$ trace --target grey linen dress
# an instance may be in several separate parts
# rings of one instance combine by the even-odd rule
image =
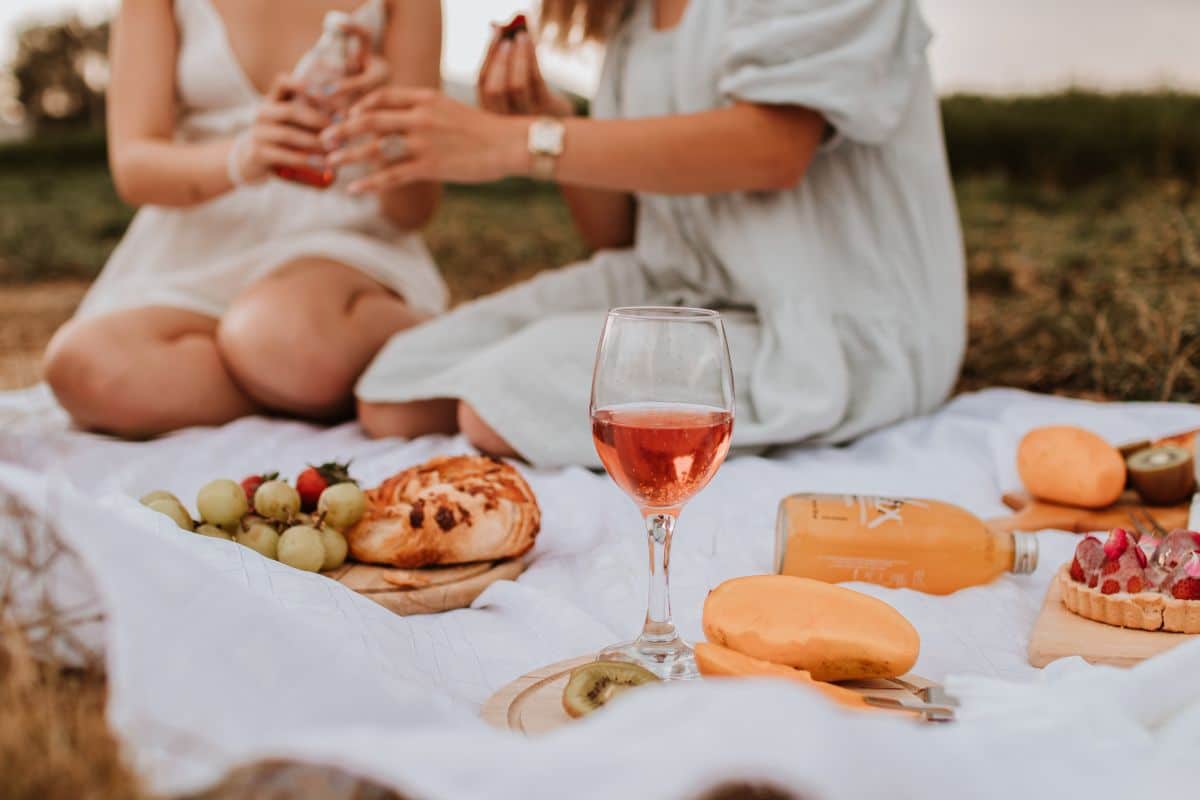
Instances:
[[[357,395],[367,402],[396,402],[449,397],[464,400],[535,466],[598,465],[587,415],[592,366],[605,310],[622,305],[697,305],[725,310],[737,385],[734,447],[755,448],[807,440],[840,441],[939,406],[954,384],[965,343],[965,274],[960,230],[944,150],[937,102],[924,53],[930,36],[913,0],[692,0],[679,26],[666,33],[652,28],[649,0],[641,1],[609,45],[593,113],[609,119],[684,114],[717,108],[735,101],[806,106],[822,113],[834,129],[798,185],[785,191],[672,196],[638,193],[635,244],[629,249],[611,250],[474,302],[392,338],[359,381]]]

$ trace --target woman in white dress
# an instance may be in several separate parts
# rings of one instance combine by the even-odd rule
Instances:
[[[468,108],[434,91],[384,89],[361,101],[347,120],[324,132],[334,164],[378,157],[379,143],[355,144],[354,136],[407,137],[407,157],[375,171],[353,189],[370,192],[427,180],[485,181],[508,175],[550,174],[562,185],[580,230],[598,252],[591,259],[470,304],[391,339],[359,381],[360,421],[374,435],[461,430],[482,450],[522,456],[538,465],[596,463],[587,415],[590,373],[605,308],[627,304],[688,304],[725,309],[738,394],[734,445],[755,448],[810,439],[841,441],[940,405],[954,384],[965,341],[965,274],[959,226],[925,51],[930,36],[914,0],[543,0],[541,22],[558,28],[583,20],[584,35],[607,40],[606,62],[591,120],[573,118],[541,79],[529,38],[494,42],[480,83],[487,110]]]
[[[335,187],[323,191],[273,176],[276,167],[325,168],[319,133],[347,103],[380,86],[436,87],[440,85],[441,8],[423,0],[124,0],[113,32],[109,102],[109,155],[114,180],[123,200],[142,208],[73,320],[61,329],[49,346],[44,374],[59,400],[81,426],[128,436],[151,435],[190,425],[217,424],[258,410],[325,419],[352,412],[352,385],[380,346],[393,334],[444,309],[446,289],[416,231],[430,218],[439,197],[435,182],[415,182],[356,198]],[[321,34],[324,15],[331,10],[345,11],[372,45],[363,72],[342,82],[331,97],[312,100],[289,74]]]

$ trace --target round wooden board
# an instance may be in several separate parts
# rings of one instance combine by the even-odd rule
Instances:
[[[489,724],[499,729],[510,730],[528,735],[539,735],[556,729],[572,721],[561,705],[562,692],[574,668],[594,660],[594,656],[585,656],[555,663],[530,672],[509,683],[490,696],[481,708],[480,715]],[[919,676],[910,674],[901,679],[912,688],[906,688],[895,682],[887,680],[860,681],[840,684],[848,688],[875,696],[914,697],[914,691],[937,684]]]
[[[438,612],[467,607],[489,586],[496,581],[514,579],[524,571],[527,563],[523,557],[491,562],[416,569],[403,569],[351,562],[325,574],[399,615],[411,615]]]

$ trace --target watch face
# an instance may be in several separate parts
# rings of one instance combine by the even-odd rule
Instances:
[[[564,129],[561,123],[548,120],[537,120],[530,127],[530,149],[536,152],[558,155],[562,150]]]

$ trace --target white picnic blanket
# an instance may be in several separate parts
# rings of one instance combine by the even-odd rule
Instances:
[[[634,635],[644,610],[645,550],[638,514],[605,476],[580,469],[524,470],[544,506],[543,527],[530,568],[516,581],[495,584],[469,610],[400,618],[327,579],[291,570],[232,543],[185,534],[135,501],[142,492],[165,487],[188,501],[206,479],[277,469],[292,476],[308,462],[353,457],[355,474],[369,484],[430,456],[467,450],[460,438],[368,441],[353,424],[327,429],[259,417],[137,444],[70,432],[43,389],[0,395],[0,490],[46,507],[86,567],[72,572],[69,561],[53,571],[50,589],[61,603],[100,604],[108,620],[92,631],[103,648],[110,677],[109,717],[138,769],[163,793],[209,786],[233,766],[272,755],[344,766],[420,798],[692,797],[721,780],[768,780],[810,798],[1151,796],[1190,785],[1200,727],[1200,641],[1129,672],[1094,668],[1069,659],[1040,674],[1025,663],[1026,640],[1052,574],[1071,552],[1072,536],[1043,533],[1040,570],[941,598],[856,584],[894,605],[914,623],[923,638],[917,672],[934,680],[954,679],[966,699],[961,723],[926,727],[884,715],[847,714],[801,688],[756,681],[665,685],[638,691],[604,712],[534,741],[488,728],[476,716],[487,695],[524,672]],[[789,491],[846,491],[938,498],[959,504],[984,517],[1002,514],[1001,492],[1018,486],[1013,454],[1021,434],[1034,425],[1066,422],[1088,426],[1116,442],[1200,426],[1200,406],[1161,404],[1100,405],[1002,390],[959,397],[932,416],[906,422],[842,448],[793,448],[768,458],[735,457],[681,518],[672,567],[675,616],[686,636],[697,638],[704,593],[726,577],[769,570],[776,502]]]

